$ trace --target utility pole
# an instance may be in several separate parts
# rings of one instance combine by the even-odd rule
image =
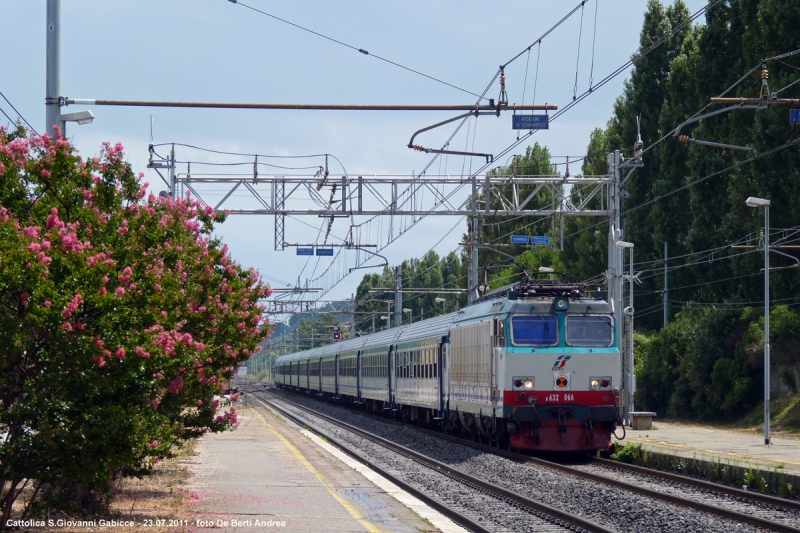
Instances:
[[[669,242],[665,241],[664,246],[664,282],[663,303],[664,307],[663,312],[663,327],[666,327],[668,323],[669,310],[668,297],[668,243]]]
[[[474,301],[478,283],[478,229],[477,206],[477,177],[472,175],[472,194],[471,209],[472,213],[471,230],[471,248],[468,255],[469,259],[468,272],[468,304]],[[485,192],[488,196],[488,191]]]
[[[372,316],[372,320],[371,333],[375,334],[375,315],[373,312]]]
[[[401,266],[396,266],[395,279],[395,294],[394,298],[395,312],[394,325],[398,326],[402,324],[402,310],[403,306],[402,302],[403,298],[401,289],[402,287],[402,279]]]
[[[608,271],[608,286],[609,302],[612,306],[615,317],[617,344],[623,354],[626,350],[623,346],[623,330],[625,323],[623,311],[622,290],[622,250],[616,244],[623,236],[620,226],[620,178],[621,152],[617,150],[609,155],[609,168],[611,172],[612,180],[609,201],[613,203],[609,207]],[[620,375],[622,379],[620,386],[620,399],[626,398],[628,378],[625,364],[626,356],[620,357]],[[627,420],[628,405],[623,405],[623,419]]]
[[[45,100],[46,110],[46,126],[45,133],[54,136],[53,126],[61,126],[59,119],[61,114],[60,89],[60,28],[61,0],[47,0],[46,69],[46,96]]]

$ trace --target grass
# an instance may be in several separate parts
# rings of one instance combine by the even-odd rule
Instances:
[[[771,416],[771,430],[777,432],[782,432],[800,437],[800,394],[794,392],[787,395],[771,400],[770,404]],[[739,420],[730,425],[731,427],[749,429],[756,431],[763,430],[763,422],[764,418],[762,402]]]
[[[771,432],[788,436],[800,437],[800,395],[796,391],[789,394],[772,399],[770,404],[771,416]],[[764,407],[762,401],[738,419],[731,421],[716,421],[705,418],[701,420],[695,420],[677,419],[664,421],[673,421],[683,425],[699,427],[711,427],[725,429],[736,429],[749,431],[753,433],[763,433]],[[651,431],[657,429],[655,423]]]

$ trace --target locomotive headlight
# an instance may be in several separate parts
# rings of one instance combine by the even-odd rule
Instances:
[[[522,377],[513,377],[512,382],[514,390],[533,390],[535,386],[535,377]]]
[[[612,381],[610,376],[603,376],[601,377],[590,377],[590,390],[610,390]]]

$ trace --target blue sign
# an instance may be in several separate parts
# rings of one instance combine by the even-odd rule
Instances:
[[[550,244],[550,237],[546,236],[532,236],[531,239],[531,244],[538,245],[546,245]]]
[[[512,115],[512,129],[526,130],[543,129],[549,129],[549,119],[548,115]]]
[[[512,235],[511,238],[511,243],[514,244],[520,244],[527,245],[529,242],[529,237],[524,235]]]
[[[317,248],[316,251],[316,255],[319,256],[333,256],[333,248]]]
[[[312,256],[314,255],[313,250],[313,248],[304,248],[298,247],[296,250],[296,255],[301,256]]]
[[[794,125],[800,125],[800,109],[791,109],[790,112],[790,123]]]

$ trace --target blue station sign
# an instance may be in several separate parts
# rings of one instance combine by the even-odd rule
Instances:
[[[511,238],[511,243],[514,244],[520,244],[525,245],[529,244],[530,241],[528,236],[524,235],[512,235]]]
[[[299,247],[297,248],[296,249],[296,255],[301,256],[312,256],[314,255],[313,250],[313,248],[307,247]]]
[[[512,115],[512,129],[520,130],[549,129],[549,115]]]
[[[333,256],[333,248],[317,248],[316,251],[316,255],[319,256]]]
[[[531,239],[531,244],[536,245],[546,245],[550,244],[550,237],[548,236],[532,236]]]
[[[790,123],[793,125],[800,125],[800,109],[791,109],[790,112]]]

